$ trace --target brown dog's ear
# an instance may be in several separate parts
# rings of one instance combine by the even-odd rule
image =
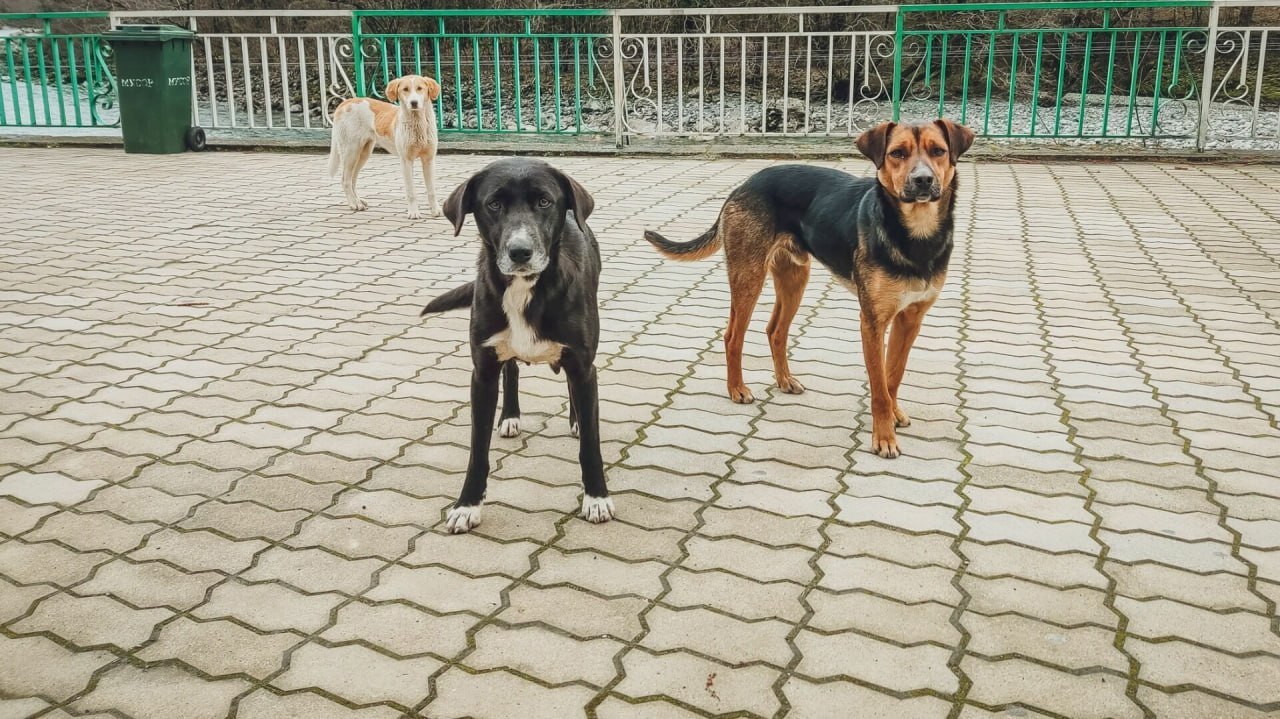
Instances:
[[[398,78],[389,82],[385,89],[384,95],[389,102],[395,102],[398,100],[400,80],[402,79]]]
[[[561,171],[555,170],[558,175],[568,203],[568,209],[573,210],[575,219],[580,229],[585,235],[587,231],[586,221],[594,210],[594,200],[590,193],[579,183]]]
[[[865,156],[872,161],[877,169],[883,166],[889,138],[897,123],[888,121],[868,130],[858,137],[855,144],[858,150]]]
[[[948,139],[951,160],[953,164],[971,147],[975,139],[975,134],[972,130],[949,119],[942,118],[935,121]]]
[[[427,95],[429,100],[433,101],[439,98],[441,91],[441,86],[435,79],[429,77],[424,78],[427,86]]]
[[[478,174],[473,176],[457,187],[449,196],[443,204],[442,211],[445,217],[453,224],[455,237],[459,235],[465,221],[466,215],[474,213],[474,189],[473,191]]]

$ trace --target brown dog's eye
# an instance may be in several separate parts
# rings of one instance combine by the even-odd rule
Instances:
[[[935,147],[930,151],[930,155],[934,157],[940,157],[946,154],[946,150],[939,147]]]
[[[906,152],[900,148],[891,151],[889,155],[897,159],[904,159],[906,156]]]
[[[551,207],[553,203],[550,199],[544,197],[538,201],[537,206],[541,209],[545,209]]]

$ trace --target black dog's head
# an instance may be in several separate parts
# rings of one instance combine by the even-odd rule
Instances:
[[[496,161],[477,173],[453,191],[443,205],[443,213],[453,224],[456,237],[460,232],[467,214],[474,215],[481,237],[503,275],[535,276],[545,269],[558,249],[558,242],[567,222],[566,212],[571,211],[580,230],[586,232],[586,221],[595,206],[591,195],[579,184],[561,171],[542,161],[520,158]]]

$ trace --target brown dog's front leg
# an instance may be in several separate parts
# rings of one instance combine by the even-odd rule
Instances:
[[[869,381],[872,417],[872,451],[883,458],[896,458],[900,453],[896,438],[893,399],[889,391],[885,369],[885,354],[884,337],[887,323],[869,315],[864,311],[861,315],[861,330],[864,358]]]
[[[895,318],[890,332],[886,371],[889,393],[892,401],[891,405],[897,427],[905,427],[910,425],[910,419],[898,402],[898,392],[905,373],[908,357],[912,347],[919,334],[923,318],[928,306],[921,303],[906,308]]]

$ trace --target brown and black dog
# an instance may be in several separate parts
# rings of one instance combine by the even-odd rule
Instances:
[[[729,396],[737,403],[754,401],[742,378],[742,351],[745,331],[768,273],[774,277],[776,300],[767,330],[777,383],[783,392],[800,393],[804,389],[788,369],[787,335],[809,277],[811,255],[859,296],[864,357],[869,378],[873,419],[872,450],[881,457],[894,458],[900,454],[894,426],[908,426],[909,418],[896,401],[908,356],[926,314],[943,286],[953,245],[953,213],[958,190],[956,161],[973,143],[975,133],[960,124],[944,119],[912,124],[883,123],[859,136],[856,147],[876,165],[876,178],[858,178],[834,169],[797,165],[774,166],[755,174],[729,196],[713,228],[687,244],[673,242],[652,231],[644,235],[665,257],[680,260],[702,259],[724,247],[731,291],[731,310],[725,337]],[[885,335],[892,327],[886,352]]]

